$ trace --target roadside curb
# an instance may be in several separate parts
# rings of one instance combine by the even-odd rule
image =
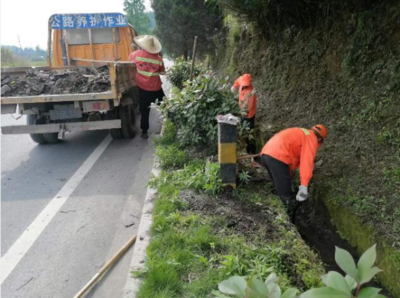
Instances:
[[[139,226],[137,234],[137,239],[135,244],[128,274],[122,298],[135,298],[139,290],[141,282],[141,278],[136,278],[132,276],[131,271],[134,271],[144,269],[145,265],[146,255],[146,250],[150,242],[151,237],[150,233],[150,229],[153,222],[152,213],[153,208],[154,204],[153,200],[157,192],[154,188],[148,186],[143,207]],[[155,176],[159,176],[160,170],[158,164],[157,158],[155,158],[151,174]]]
[[[137,234],[137,239],[135,243],[132,257],[123,293],[122,298],[136,298],[142,281],[140,278],[133,277],[131,272],[133,271],[140,270],[145,268],[146,250],[151,240],[150,229],[153,222],[152,213],[154,205],[154,200],[158,190],[148,186],[143,207]],[[159,167],[158,159],[155,155],[152,169],[150,175],[159,176],[161,171]],[[164,124],[165,119],[162,118],[161,129],[159,136],[162,136],[165,127]]]

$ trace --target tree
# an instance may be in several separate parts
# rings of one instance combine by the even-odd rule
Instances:
[[[194,37],[198,35],[197,48],[197,53],[201,56],[207,53],[213,46],[213,36],[220,27],[222,22],[222,15],[218,7],[210,5],[203,0],[152,0],[152,6],[155,12],[156,26],[155,32],[160,38],[164,47],[171,56],[175,57],[183,55],[184,59],[187,60],[192,50]]]
[[[7,49],[8,48],[1,47],[1,63],[4,67],[4,65],[8,66],[11,65],[13,66],[15,62],[15,58],[12,53],[11,50]]]
[[[125,0],[124,3],[124,11],[125,11],[130,24],[131,24],[138,33],[139,34],[150,34],[152,30],[151,29],[151,23],[150,19],[146,13],[145,12],[145,7],[143,3],[143,0]]]
[[[12,49],[2,46],[1,49],[1,63],[2,67],[11,67],[30,66],[32,61],[28,61],[24,56],[13,53]]]

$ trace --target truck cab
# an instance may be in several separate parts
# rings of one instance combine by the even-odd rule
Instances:
[[[133,51],[134,38],[137,34],[124,15],[117,13],[109,13],[105,14],[57,14],[50,16],[49,25],[53,31],[52,47],[53,51],[52,65],[57,66],[69,66],[71,65],[84,66],[92,65],[87,61],[79,61],[83,60],[112,61],[128,61],[128,55]],[[49,54],[51,50],[49,46],[48,50]]]

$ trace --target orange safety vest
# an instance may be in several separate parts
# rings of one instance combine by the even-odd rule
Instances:
[[[138,50],[133,52],[129,56],[129,61],[135,62],[137,70],[136,75],[136,81],[138,86],[142,89],[148,91],[160,91],[162,83],[160,77],[160,73],[165,71],[163,60],[158,54],[152,54],[144,50]]]
[[[316,136],[312,130],[301,128],[290,128],[280,132],[275,135],[266,143],[261,152],[261,155],[268,155],[288,165],[291,171],[300,168],[300,177],[301,185],[308,186],[308,185],[313,173],[315,156],[320,145]]]
[[[234,83],[233,87],[235,88],[239,88],[239,105],[243,111],[246,111],[246,118],[250,118],[254,117],[256,112],[257,96],[256,94],[252,94],[253,88],[254,87],[251,85],[247,87],[249,88],[243,89],[243,85],[241,83],[241,77],[239,77]]]

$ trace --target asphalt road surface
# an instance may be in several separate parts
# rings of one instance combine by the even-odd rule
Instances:
[[[146,140],[141,139],[138,134],[133,140],[112,140],[106,131],[97,131],[66,134],[66,140],[59,144],[49,145],[38,145],[32,141],[28,135],[1,135],[1,145],[2,178],[1,185],[1,277],[3,298],[20,297],[48,298],[73,297],[121,247],[137,232],[143,203],[153,162],[155,146],[151,140],[160,132],[161,120],[157,110],[151,110],[150,138]],[[126,280],[132,253],[132,247],[117,264],[89,294],[88,297],[121,297]],[[15,120],[9,115],[2,115],[2,125],[25,124],[25,118]],[[164,90],[169,91],[169,84],[164,84]]]

